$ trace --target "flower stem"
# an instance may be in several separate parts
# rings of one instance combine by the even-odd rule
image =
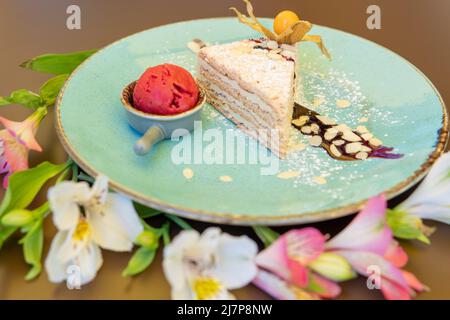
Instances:
[[[77,164],[73,163],[72,166],[72,181],[77,182],[78,182],[78,179],[79,169]]]
[[[47,115],[47,107],[43,107],[45,106],[37,108],[35,112],[31,115],[31,118],[32,120],[37,122],[38,125],[42,119]]]
[[[48,201],[47,201],[39,207],[32,211],[34,216],[37,220],[42,219],[46,217],[50,211],[50,206]]]
[[[169,224],[168,222],[164,224],[161,229],[162,231],[162,237],[164,245],[166,246],[171,243],[169,242],[171,241],[169,232],[170,228],[170,222]]]
[[[78,177],[77,175],[78,180],[85,181],[90,183],[94,183],[95,181],[95,179],[89,176],[82,172],[78,174]]]
[[[263,243],[265,247],[267,247],[271,245],[279,236],[279,234],[273,230],[267,227],[263,226],[253,226],[252,228],[258,237]]]
[[[37,129],[40,124],[40,123],[42,120],[47,114],[47,107],[39,107],[29,118],[31,125],[32,123],[33,128],[35,128]]]

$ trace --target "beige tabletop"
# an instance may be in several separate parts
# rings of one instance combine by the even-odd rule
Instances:
[[[242,6],[239,0],[192,0],[188,1],[180,0],[116,0],[0,0],[0,95],[5,95],[15,89],[24,88],[36,90],[49,76],[20,69],[17,65],[29,58],[44,53],[58,53],[102,47],[113,41],[141,30],[168,23],[198,18],[225,16],[231,15],[227,8],[232,5]],[[447,102],[450,98],[450,44],[448,33],[450,26],[450,0],[339,0],[253,0],[258,16],[273,16],[276,12],[287,8],[300,13],[302,18],[324,25],[354,33],[376,42],[400,54],[417,66],[432,80]],[[129,254],[104,252],[104,264],[95,281],[79,290],[68,290],[64,284],[56,285],[49,283],[45,272],[36,280],[27,283],[23,278],[29,268],[23,261],[21,249],[16,243],[17,238],[8,241],[0,252],[0,299],[169,299],[169,287],[162,274],[160,255],[149,269],[134,279],[124,278],[120,275],[129,258]],[[450,299],[450,226],[434,224],[439,228],[431,238],[433,245],[427,246],[414,242],[402,242],[410,257],[407,269],[413,272],[433,290],[420,295],[418,299]],[[58,164],[67,158],[56,137],[52,114],[44,120],[37,137],[45,152],[31,154],[31,166],[47,159]],[[380,299],[380,293],[366,288],[364,279],[359,278],[342,284],[343,290],[342,299]],[[366,26],[366,8],[372,4],[380,5],[382,13],[382,30],[368,30]],[[71,4],[77,4],[81,7],[82,29],[69,31],[66,26],[66,8]],[[344,218],[336,220],[315,224],[322,232],[333,235],[347,224],[351,218]],[[0,108],[1,115],[16,120],[22,120],[29,111],[21,107],[12,106]],[[265,299],[269,297],[252,286],[236,291],[238,299],[252,298]],[[250,228],[238,227],[223,227],[230,233],[254,236]],[[47,220],[45,255],[55,230]],[[194,226],[201,231],[209,224],[192,222]],[[45,193],[40,195],[35,204],[39,204],[45,198]],[[390,203],[395,204],[406,196],[402,195]],[[0,189],[0,200],[4,191]]]

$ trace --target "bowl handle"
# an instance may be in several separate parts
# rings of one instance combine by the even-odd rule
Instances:
[[[147,154],[151,149],[153,145],[159,142],[165,138],[164,132],[163,131],[159,126],[155,125],[150,127],[140,139],[135,142],[134,147],[134,151],[136,154],[141,156]]]

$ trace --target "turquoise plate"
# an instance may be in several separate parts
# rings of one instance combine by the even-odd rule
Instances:
[[[70,156],[90,175],[105,174],[110,178],[111,187],[146,205],[185,217],[204,221],[243,225],[258,224],[276,225],[304,223],[334,218],[355,212],[360,209],[368,198],[384,192],[390,198],[402,192],[424,176],[434,161],[444,149],[447,137],[447,118],[443,101],[432,84],[418,69],[396,54],[376,44],[353,35],[325,27],[315,26],[311,33],[322,35],[334,61],[327,61],[313,44],[300,43],[300,61],[307,102],[320,112],[355,127],[365,118],[369,121],[362,123],[387,145],[395,147],[395,151],[405,155],[399,160],[372,159],[356,162],[342,162],[331,159],[322,149],[310,147],[295,153],[279,163],[279,172],[294,171],[300,175],[283,180],[276,175],[261,175],[262,164],[206,164],[202,161],[192,164],[176,164],[172,159],[172,150],[179,142],[167,140],[159,144],[154,152],[145,157],[138,157],[132,151],[132,145],[139,135],[128,126],[119,97],[124,86],[136,79],[149,66],[168,62],[182,66],[195,73],[195,57],[185,45],[195,37],[211,43],[224,43],[259,35],[233,18],[216,18],[176,23],[144,31],[113,43],[91,57],[74,72],[60,95],[57,105],[57,127],[59,136]],[[222,132],[228,130],[239,135],[244,135],[207,104],[202,113],[202,129],[217,128]],[[337,100],[347,100],[351,105],[345,109],[337,107]],[[194,172],[193,178],[186,179],[182,171],[188,167]],[[256,144],[247,142],[244,148],[256,148]],[[269,27],[271,19],[261,19]],[[298,137],[299,141],[307,144],[305,137]],[[223,176],[230,177],[232,181],[224,182]],[[268,159],[276,163],[275,157],[271,155]]]

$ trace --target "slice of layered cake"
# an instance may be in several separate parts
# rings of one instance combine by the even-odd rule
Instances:
[[[243,131],[271,150],[274,154],[281,158],[285,158],[289,151],[289,147],[296,81],[296,46],[285,44],[278,44],[275,40],[263,39],[246,40],[225,44],[205,47],[200,50],[198,56],[198,81],[205,91],[209,103],[225,116],[236,124]]]

